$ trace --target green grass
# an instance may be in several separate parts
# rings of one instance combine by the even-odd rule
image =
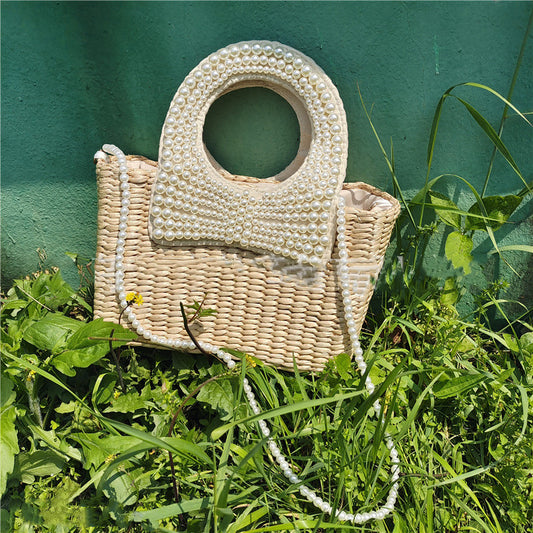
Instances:
[[[369,315],[362,338],[376,391],[384,406],[384,426],[372,416],[360,376],[343,356],[331,362],[325,371],[317,375],[281,372],[268,367],[239,365],[231,374],[218,361],[202,356],[124,347],[129,333],[114,325],[115,351],[123,350],[120,359],[123,389],[106,341],[81,342],[82,334],[105,337],[106,324],[73,319],[88,315],[87,307],[54,271],[16,282],[2,304],[2,531],[217,531],[224,532],[297,531],[527,531],[533,522],[533,433],[530,422],[533,396],[533,329],[523,319],[511,323],[514,333],[490,330],[480,312],[471,323],[460,319],[446,292],[430,281],[422,285],[404,301],[385,286],[380,314]],[[381,439],[384,427],[395,437],[401,461],[400,493],[395,514],[383,521],[356,527],[317,512],[282,475],[267,449],[241,391],[244,374],[251,381],[278,443],[299,476],[335,507],[351,512],[373,510],[383,504],[390,484],[388,455]],[[174,462],[177,497],[173,485],[169,451]],[[396,282],[392,267],[385,277],[392,287]],[[170,423],[178,411],[172,436],[168,436]],[[182,405],[189,392],[199,391]]]

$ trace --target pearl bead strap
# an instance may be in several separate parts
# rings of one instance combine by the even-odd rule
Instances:
[[[345,175],[347,151],[347,127],[344,109],[336,88],[326,74],[310,58],[287,46],[267,41],[248,41],[225,47],[203,60],[185,79],[173,99],[162,130],[157,174],[151,198],[150,217],[150,236],[157,244],[168,246],[195,244],[228,245],[287,258],[314,267],[324,267],[329,259],[333,242],[336,203]],[[295,110],[300,123],[301,141],[296,160],[277,176],[253,184],[237,182],[224,177],[224,172],[207,152],[202,139],[205,117],[212,103],[223,94],[241,87],[265,86],[285,97]]]
[[[167,347],[184,351],[196,349],[194,343],[189,339],[172,339],[155,335],[139,323],[132,307],[128,305],[124,283],[124,270],[123,261],[130,200],[126,157],[120,149],[113,145],[104,145],[102,150],[115,156],[119,165],[119,175],[121,194],[121,205],[119,231],[116,244],[115,265],[115,286],[119,303],[126,319],[139,335],[148,341]],[[399,456],[392,438],[386,431],[384,438],[390,454],[391,464],[391,478],[392,484],[385,504],[378,511],[350,513],[336,509],[335,514],[338,520],[361,524],[370,520],[382,520],[393,511],[398,494],[399,464]],[[267,442],[271,453],[285,476],[292,484],[299,484],[300,494],[323,512],[330,515],[334,512],[332,506],[312,490],[296,475],[278,446],[271,436],[266,420],[258,420],[259,427]],[[339,275],[340,289],[349,293],[350,282],[347,265],[347,250],[345,232],[345,199],[339,195],[336,221],[337,227],[337,244],[339,251],[338,271]],[[352,353],[361,375],[365,374],[367,368],[353,318],[353,314],[349,298],[344,299],[344,313],[352,348]],[[229,354],[219,347],[200,341],[201,349],[214,354],[227,365],[228,369],[233,369],[236,364]],[[244,377],[243,386],[250,408],[254,414],[260,414],[261,410],[248,380]],[[365,387],[370,396],[375,389],[371,377],[366,376]],[[377,399],[373,405],[376,416],[380,416],[381,404]]]

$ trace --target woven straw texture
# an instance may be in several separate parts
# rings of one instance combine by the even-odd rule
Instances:
[[[187,306],[204,300],[204,307],[216,309],[217,313],[193,322],[193,332],[198,340],[248,353],[275,367],[291,370],[319,371],[329,359],[350,348],[343,316],[343,300],[337,283],[336,266],[338,251],[335,243],[331,260],[312,277],[302,275],[302,271],[270,257],[239,249],[220,246],[166,247],[155,244],[149,237],[148,230],[151,193],[157,170],[157,163],[139,156],[128,156],[128,170],[131,198],[124,258],[126,291],[137,291],[143,295],[145,303],[134,311],[139,322],[156,335],[174,339],[187,339],[180,311],[180,302]],[[353,283],[352,302],[358,330],[362,325],[373,290],[374,281],[380,271],[393,226],[400,210],[398,202],[389,195],[363,183],[344,184],[342,194],[347,198],[346,219],[346,235],[349,257],[350,279]],[[95,316],[114,321],[118,320],[120,311],[115,291],[114,260],[120,213],[119,169],[115,158],[97,160],[98,200],[98,237],[95,276]],[[239,177],[251,181],[260,180]]]

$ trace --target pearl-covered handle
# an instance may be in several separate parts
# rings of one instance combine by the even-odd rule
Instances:
[[[348,141],[345,112],[338,91],[325,73],[309,58],[291,47],[268,41],[250,41],[230,45],[212,54],[198,65],[182,83],[173,99],[163,127],[160,143],[158,171],[151,198],[149,230],[152,239],[162,245],[229,245],[284,257],[316,267],[324,267],[330,257],[334,239],[334,221],[337,202],[345,175]],[[223,94],[245,86],[260,86],[269,88],[284,97],[295,110],[301,129],[301,141],[296,159],[283,171],[275,177],[245,183],[231,180],[228,174],[215,162],[203,143],[203,127],[207,113],[213,102]]]

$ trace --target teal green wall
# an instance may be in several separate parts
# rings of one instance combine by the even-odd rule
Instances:
[[[433,112],[441,94],[453,84],[476,80],[506,95],[533,4],[529,2],[2,2],[2,276],[5,283],[38,268],[37,247],[47,251],[47,264],[60,265],[69,281],[77,282],[76,271],[64,252],[76,252],[93,258],[96,239],[96,189],[92,155],[103,143],[112,142],[128,152],[156,158],[160,130],[169,102],[185,75],[205,56],[229,43],[252,39],[276,40],[297,48],[314,59],[337,84],[348,115],[350,142],[348,180],[363,180],[390,191],[392,182],[362,110],[357,91],[358,84],[367,105],[373,105],[373,121],[386,144],[394,143],[396,170],[402,187],[409,196],[424,184],[426,143]],[[245,93],[241,110],[236,99],[221,102],[212,111],[206,137],[218,158],[236,172],[264,175],[289,159],[298,133],[290,110],[269,93]],[[453,101],[445,107],[432,176],[445,172],[461,174],[481,189],[492,149],[465,112]],[[504,138],[528,181],[533,180],[533,134],[514,117],[507,121]],[[533,43],[530,38],[512,100],[523,111],[533,111]],[[514,214],[514,224],[500,231],[504,244],[532,243],[531,201]],[[478,262],[472,277],[474,290],[492,276],[506,275],[494,258],[486,263],[487,240],[480,240],[475,251]],[[496,125],[503,110],[498,100],[467,87],[460,91]],[[520,190],[521,183],[498,158],[488,194]],[[429,252],[428,273],[440,274],[447,265],[440,242]],[[526,254],[517,252],[508,259],[524,273],[528,267]],[[252,150],[246,142],[255,133],[263,138],[264,153]],[[513,287],[524,298],[529,298],[524,282]],[[450,186],[456,200],[462,196]]]

